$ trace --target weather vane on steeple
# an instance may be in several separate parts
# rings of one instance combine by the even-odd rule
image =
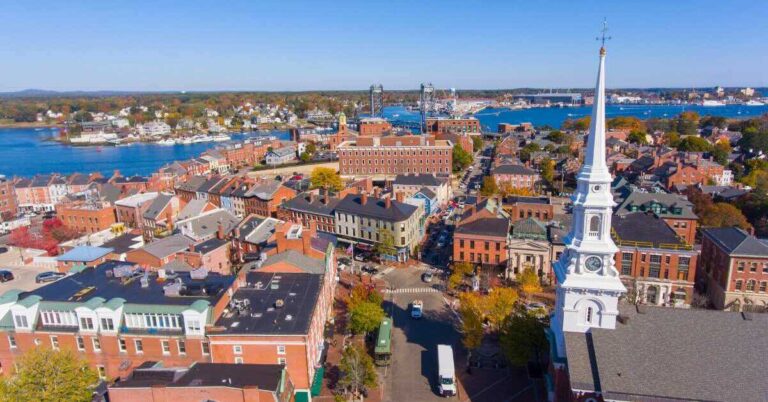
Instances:
[[[607,19],[604,18],[603,25],[603,27],[600,32],[601,32],[601,36],[600,37],[596,37],[596,41],[597,40],[601,41],[601,48],[600,50],[601,54],[605,54],[605,44],[606,40],[610,40],[613,37],[605,35],[608,33]]]

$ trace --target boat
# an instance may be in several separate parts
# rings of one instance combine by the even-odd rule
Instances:
[[[173,139],[169,138],[167,139],[161,140],[157,142],[157,144],[162,145],[175,145],[176,143],[177,142]]]
[[[701,106],[706,107],[716,107],[723,106],[727,105],[724,102],[715,100],[704,100],[701,105]]]
[[[231,137],[229,135],[223,134],[220,134],[210,137],[212,141],[219,142],[227,141],[231,140]]]
[[[188,145],[193,143],[193,142],[192,138],[186,137],[187,138],[180,139],[176,141],[177,144]]]
[[[196,135],[191,138],[191,142],[194,143],[200,143],[213,141],[209,136],[205,135]]]
[[[765,106],[765,103],[755,100],[750,100],[745,103],[746,106]]]

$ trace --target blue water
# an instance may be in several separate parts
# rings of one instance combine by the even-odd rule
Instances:
[[[203,143],[169,146],[139,143],[128,146],[74,147],[47,140],[57,135],[57,129],[0,129],[0,173],[9,176],[30,176],[41,173],[101,172],[106,175],[118,168],[123,175],[135,174],[149,175],[163,165],[176,160],[184,160],[198,156],[204,151],[222,143]],[[518,110],[498,109],[487,109],[476,115],[485,130],[495,132],[499,123],[514,123],[530,122],[537,126],[546,125],[559,128],[566,119],[577,119],[591,114],[591,107],[576,107],[572,108],[539,108]],[[695,111],[702,115],[716,115],[731,118],[746,118],[755,117],[768,112],[768,106],[746,106],[732,105],[719,107],[683,106],[652,106],[634,105],[626,106],[610,105],[605,108],[608,118],[618,116],[635,116],[644,119],[654,117],[672,117],[683,111]],[[414,121],[418,121],[420,115],[401,107],[386,107],[383,112],[386,118]],[[289,138],[286,131],[268,133],[282,139]],[[232,140],[241,140],[252,134],[234,134]]]
[[[486,109],[475,115],[479,120],[484,130],[496,132],[499,123],[509,123],[516,124],[526,122],[532,123],[536,126],[548,125],[558,129],[566,119],[576,119],[591,115],[591,106],[558,108],[537,108],[516,110],[502,109]],[[721,116],[729,118],[749,118],[759,116],[768,112],[768,106],[752,106],[730,105],[718,107],[705,107],[693,105],[676,106],[672,105],[627,105],[623,106],[613,105],[607,105],[605,114],[609,118],[619,116],[634,116],[642,119],[674,117],[684,111],[695,111],[702,116],[711,115]],[[418,121],[420,115],[416,112],[410,112],[402,107],[387,107],[384,111],[385,117],[411,121]]]
[[[198,156],[205,150],[224,144],[213,142],[169,146],[145,143],[137,143],[126,146],[75,147],[48,140],[58,135],[58,129],[12,128],[0,128],[0,173],[9,176],[30,176],[40,173],[100,172],[106,175],[111,174],[116,168],[124,175],[148,175],[169,162],[188,159]],[[288,139],[288,133],[283,131],[267,133],[282,139]],[[231,134],[232,140],[242,140],[253,134]]]

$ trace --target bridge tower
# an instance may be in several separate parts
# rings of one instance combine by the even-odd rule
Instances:
[[[421,115],[421,129],[422,133],[427,133],[427,124],[426,120],[429,114],[434,111],[436,102],[434,86],[430,83],[422,83],[420,87],[420,104],[419,104]]]
[[[382,84],[375,84],[370,86],[370,117],[382,117],[383,109],[383,98],[384,92]]]

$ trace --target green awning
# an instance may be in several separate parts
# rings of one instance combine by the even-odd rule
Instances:
[[[309,392],[305,391],[297,391],[295,394],[295,402],[310,402],[311,398]]]
[[[321,392],[324,373],[325,370],[324,367],[319,367],[316,371],[314,375],[312,385],[310,389],[312,396],[319,396]]]

